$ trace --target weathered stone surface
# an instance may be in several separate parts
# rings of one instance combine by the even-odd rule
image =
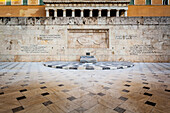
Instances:
[[[170,62],[170,50],[169,46],[170,34],[170,17],[149,18],[151,17],[141,18],[101,18],[78,18],[80,17],[72,18],[67,18],[60,17],[62,18],[0,18],[0,61],[80,61],[80,56],[86,55],[86,52],[90,52],[91,55],[96,57],[97,61],[120,61],[143,62]]]

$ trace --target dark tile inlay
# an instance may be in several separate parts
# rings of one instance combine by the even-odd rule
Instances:
[[[153,106],[157,105],[156,104],[156,103],[148,101],[146,101],[145,104]]]
[[[63,84],[59,84],[61,85],[57,85],[61,87],[61,86],[65,86]]]
[[[109,82],[108,84],[112,85],[114,83]]]
[[[107,90],[111,89],[108,87],[103,87],[103,89]]]
[[[10,87],[7,86],[3,86],[5,87],[1,87],[1,89],[5,89]]]
[[[85,90],[87,88],[83,87],[80,87],[81,90]]]
[[[20,86],[23,86],[21,87],[28,86],[28,84],[24,84]]]
[[[143,81],[147,81],[147,79],[142,79]]]
[[[22,89],[24,90],[20,90],[20,92],[24,92],[28,90],[26,89]]]
[[[95,93],[91,93],[91,91],[88,95],[92,96],[97,95]]]
[[[119,99],[125,101],[129,99],[127,98],[122,96],[120,97],[119,98]]]
[[[3,95],[4,93],[5,92],[0,92],[0,95]]]
[[[43,89],[48,88],[45,86],[39,88]]]
[[[147,82],[143,82],[143,84],[149,84]]]
[[[76,109],[75,109],[78,113],[82,113],[86,111],[88,109],[82,108],[84,107],[80,107]]]
[[[132,82],[128,80],[126,82],[130,83]]]
[[[147,93],[145,92],[144,95],[151,96],[153,95],[149,93]]]
[[[49,95],[49,93],[47,92],[45,93],[40,94],[43,96]]]
[[[69,90],[62,90],[62,92],[69,92]]]
[[[165,90],[166,92],[170,92],[170,90],[166,89]]]
[[[117,106],[114,110],[118,112],[119,113],[124,113],[126,110],[122,108],[118,107]]]
[[[96,95],[102,96],[106,95],[105,94],[100,92],[101,93],[99,93]]]
[[[26,97],[24,96],[20,97],[15,98],[18,100],[26,99]]]
[[[71,101],[75,100],[76,98],[72,96],[67,98],[67,99]]]
[[[127,92],[127,93],[131,91],[124,89],[121,91],[126,92]]]
[[[53,103],[54,102],[49,101],[45,101],[47,102],[41,103],[45,106],[47,106]]]
[[[12,109],[13,113],[15,113],[19,111],[24,110],[23,106],[19,106],[21,107],[14,108]]]
[[[150,89],[150,87],[143,86],[145,87],[142,88],[146,89]]]
[[[164,81],[158,80],[158,82],[164,83]]]
[[[40,82],[40,84],[45,84],[45,82]]]
[[[124,86],[130,87],[132,85],[126,84]]]

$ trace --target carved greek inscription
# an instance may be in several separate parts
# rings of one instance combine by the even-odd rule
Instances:
[[[61,38],[61,35],[40,35],[40,36],[36,38],[39,40],[48,41],[52,41],[56,39]]]
[[[124,40],[130,40],[138,37],[134,35],[118,35],[120,36],[115,36],[115,39]]]
[[[135,45],[131,47],[130,48],[130,55],[136,55],[149,54],[156,53],[154,47],[151,45]]]
[[[21,46],[21,51],[27,53],[48,53],[47,49],[46,51],[47,47],[48,46],[42,45],[28,45],[24,46]]]

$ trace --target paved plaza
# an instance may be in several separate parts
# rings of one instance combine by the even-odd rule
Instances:
[[[168,113],[170,110],[170,63],[134,63],[134,67],[129,68],[125,69],[109,70],[70,70],[58,69],[46,67],[40,62],[0,62],[0,113],[65,113]]]

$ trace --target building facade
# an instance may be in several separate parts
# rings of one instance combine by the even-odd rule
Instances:
[[[127,16],[127,13],[129,2],[128,0],[119,1],[113,0],[101,1],[103,0],[93,0],[89,2],[85,0],[81,0],[73,1],[69,2],[61,0],[44,0],[45,7],[46,13],[46,17],[52,16],[53,17],[118,17]]]
[[[145,17],[149,17],[153,16],[151,17],[166,16],[170,16],[170,0],[131,0],[130,5],[128,7],[128,16],[133,17],[131,16],[136,17],[142,16]]]

